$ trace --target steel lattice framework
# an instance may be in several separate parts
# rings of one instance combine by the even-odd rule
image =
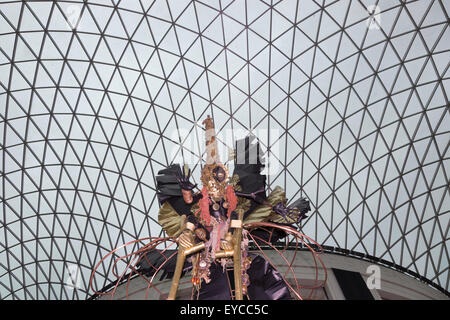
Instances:
[[[155,196],[155,174],[178,156],[193,156],[194,176],[199,173],[203,145],[200,122],[209,114],[214,116],[218,132],[234,131],[266,132],[268,142],[264,146],[271,163],[279,166],[277,171],[269,176],[269,187],[283,186],[291,200],[301,195],[309,197],[314,212],[301,224],[302,231],[324,245],[379,258],[414,272],[447,291],[449,287],[449,220],[450,212],[449,169],[450,117],[449,113],[450,59],[449,1],[440,0],[302,1],[216,0],[212,1],[170,0],[90,1],[0,1],[0,299],[83,299],[91,294],[87,291],[90,272],[97,261],[108,251],[125,242],[162,233],[156,221],[158,206]],[[82,273],[77,291],[65,284],[74,265]],[[185,138],[172,135],[181,128],[196,139],[188,148]],[[109,264],[100,268],[105,285],[111,282]]]

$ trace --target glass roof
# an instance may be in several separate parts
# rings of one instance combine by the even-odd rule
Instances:
[[[323,245],[350,250],[383,259],[423,276],[445,290],[449,290],[449,222],[450,210],[449,171],[450,117],[449,113],[450,57],[449,2],[440,0],[280,1],[102,0],[94,1],[0,1],[0,269],[0,299],[83,299],[90,295],[88,284],[91,270],[104,254],[126,241],[162,234],[157,219],[158,204],[155,195],[155,174],[172,162],[184,162],[194,169],[194,177],[198,180],[204,144],[201,121],[209,114],[214,117],[225,161],[235,139],[251,132],[260,138],[268,165],[269,187],[282,186],[291,200],[305,195],[311,202],[313,212],[301,224],[302,231]],[[109,265],[105,265],[96,285],[101,287],[113,280]],[[73,269],[81,274],[77,289],[66,285]]]

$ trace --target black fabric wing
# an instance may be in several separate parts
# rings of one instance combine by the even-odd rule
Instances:
[[[261,151],[259,142],[255,136],[247,136],[246,138],[236,141],[236,145],[235,150],[236,154],[234,174],[239,176],[239,184],[242,188],[241,193],[252,193],[261,190],[265,190],[266,186],[266,176],[261,174],[261,172],[264,168],[264,160],[261,156]],[[256,139],[256,143],[252,142]]]
[[[160,203],[161,204],[168,200],[169,198],[174,197],[182,197],[182,193],[181,188],[177,180],[176,174],[180,168],[180,164],[174,164],[158,172],[158,176],[156,177],[157,187],[157,196]]]

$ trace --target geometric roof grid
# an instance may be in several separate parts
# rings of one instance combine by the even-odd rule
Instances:
[[[309,198],[312,210],[301,224],[301,231],[322,245],[351,251],[382,259],[418,275],[445,291],[449,291],[450,143],[450,51],[449,2],[441,0],[306,1],[172,0],[111,0],[81,1],[10,1],[0,3],[0,299],[85,299],[90,296],[89,279],[93,267],[107,252],[128,241],[163,234],[157,222],[158,203],[155,192],[156,172],[175,161],[189,163],[195,180],[199,181],[204,142],[202,121],[208,114],[214,117],[218,136],[222,135],[221,154],[224,158],[238,136],[250,133],[259,136],[269,168],[268,187],[282,186],[291,202],[301,196]],[[109,263],[99,267],[95,287],[100,288],[114,280]],[[69,284],[73,271],[80,277],[75,290]]]

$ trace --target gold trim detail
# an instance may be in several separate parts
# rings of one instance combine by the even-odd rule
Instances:
[[[161,207],[158,213],[158,222],[166,232],[169,237],[175,237],[181,230],[183,219],[175,210],[170,204],[167,200]]]

